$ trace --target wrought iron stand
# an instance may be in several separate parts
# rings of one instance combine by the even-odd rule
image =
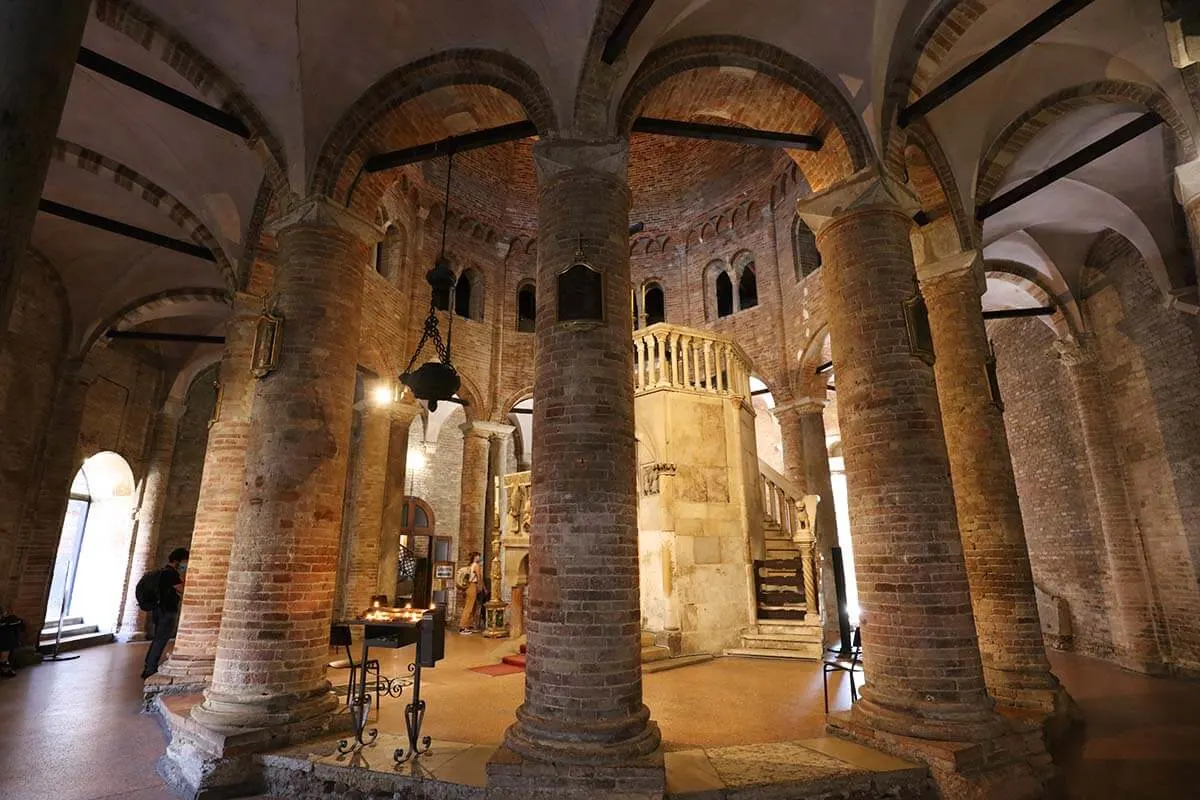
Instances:
[[[421,640],[418,638],[416,660],[409,665],[409,670],[414,675],[412,701],[405,707],[405,719],[408,747],[397,748],[393,755],[396,764],[402,764],[429,751],[431,747],[431,736],[426,736],[422,738],[420,734],[425,712],[425,701],[420,698],[421,664]]]

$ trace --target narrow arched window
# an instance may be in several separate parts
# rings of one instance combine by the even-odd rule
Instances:
[[[665,296],[662,287],[657,283],[648,283],[644,289],[644,312],[646,325],[650,325],[665,322]]]
[[[733,289],[732,281],[728,273],[722,270],[716,277],[716,287],[717,315],[719,318],[729,316],[734,312]]]
[[[397,282],[402,271],[406,255],[406,235],[404,230],[398,226],[392,225],[387,230],[384,236],[376,246],[375,268],[378,273],[393,283]]]
[[[517,298],[517,331],[522,332],[534,332],[536,317],[536,301],[535,288],[532,283],[525,283],[518,289]]]
[[[750,262],[741,268],[738,284],[738,309],[743,310],[757,306],[758,301],[757,284],[754,262]]]
[[[473,269],[466,269],[460,275],[455,283],[454,294],[454,308],[455,314],[466,319],[483,320],[483,288],[478,272]]]
[[[807,224],[798,215],[794,218],[792,233],[795,279],[800,280],[812,274],[821,264],[821,256],[816,244],[815,235]]]

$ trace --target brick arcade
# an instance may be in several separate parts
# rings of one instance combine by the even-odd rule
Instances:
[[[167,0],[14,0],[0,8],[0,588],[0,603],[38,631],[133,643],[146,636],[133,585],[178,546],[192,551],[175,645],[144,691],[171,734],[159,770],[181,796],[242,796],[277,788],[266,755],[327,737],[347,724],[327,671],[329,623],[405,590],[396,562],[414,543],[416,497],[431,538],[418,555],[460,569],[481,551],[527,649],[523,700],[487,765],[487,797],[664,797],[664,738],[642,688],[647,646],[686,656],[820,656],[838,636],[833,550],[844,551],[868,661],[862,699],[828,719],[827,733],[918,765],[916,798],[1037,798],[1054,784],[1056,745],[1075,713],[1046,648],[1090,656],[1148,676],[1200,677],[1200,294],[1200,19],[1187,3],[1098,1],[945,102],[910,119],[907,109],[1038,13],[1012,1],[912,0],[894,6],[601,0],[555,3],[285,3],[205,9]],[[453,402],[420,403],[397,381],[420,339],[431,295],[424,275],[443,252],[456,276],[453,299],[437,316],[462,382]],[[757,561],[797,559],[802,622],[771,621],[756,596]],[[1006,193],[1150,111],[1155,126],[1005,207]],[[378,156],[524,121],[537,133],[446,156],[440,150],[379,170]],[[642,118],[725,126],[718,140],[634,132]],[[728,136],[733,131],[815,135],[820,145],[785,148]],[[91,51],[152,79],[124,83],[76,58]],[[429,587],[454,617],[464,597],[440,577]],[[575,269],[589,276],[578,309],[564,287]],[[100,464],[117,464],[133,479],[103,483]]]

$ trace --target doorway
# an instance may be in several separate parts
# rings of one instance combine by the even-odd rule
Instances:
[[[446,591],[434,582],[435,563],[449,560],[451,538],[434,536],[435,517],[432,508],[420,498],[407,496],[401,511],[401,518],[397,561],[396,606],[410,604],[415,608],[425,608],[435,603],[444,607],[446,600]]]

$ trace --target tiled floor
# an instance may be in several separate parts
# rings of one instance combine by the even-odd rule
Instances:
[[[166,800],[171,797],[152,769],[163,748],[163,738],[153,718],[137,714],[141,686],[137,676],[145,645],[110,645],[84,651],[78,661],[41,665],[0,684],[0,796],[6,800]],[[1059,755],[1071,800],[1199,797],[1200,787],[1200,682],[1144,678],[1086,658],[1053,654],[1054,667],[1080,705],[1087,725]],[[820,669],[810,663],[719,659],[714,662],[645,676],[645,696],[669,749],[676,752],[733,745],[820,737],[823,728]],[[478,638],[451,636],[446,661],[424,673],[423,693],[429,704],[425,732],[442,741],[484,745],[499,742],[522,695],[522,675],[487,677],[468,670],[486,662],[498,643]],[[380,729],[400,731],[403,699],[386,701]],[[385,674],[402,674],[400,653],[380,651]],[[848,690],[843,686],[834,706],[848,706]]]

